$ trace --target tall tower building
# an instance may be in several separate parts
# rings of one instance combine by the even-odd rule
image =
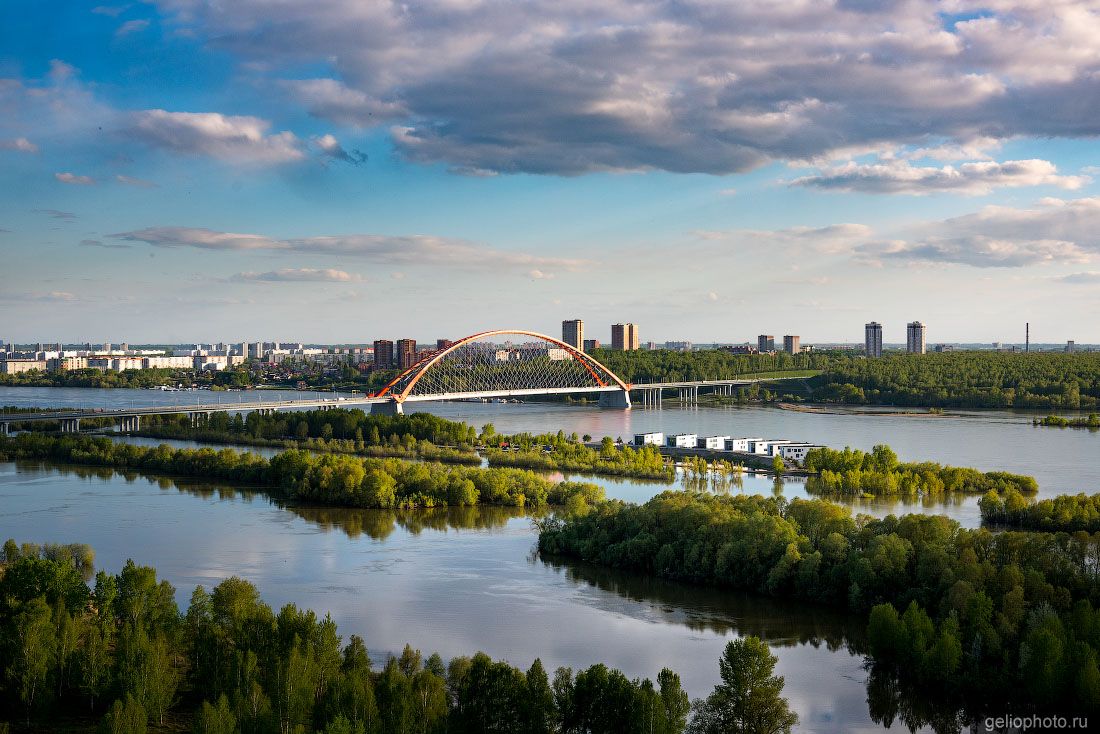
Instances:
[[[374,364],[376,368],[388,369],[394,367],[394,345],[392,341],[388,340],[375,340],[373,344],[374,348]]]
[[[577,319],[573,320],[564,320],[562,323],[562,341],[579,350],[584,349],[584,325],[583,320]]]
[[[865,325],[865,349],[867,357],[882,357],[882,326],[877,322],[871,322]]]
[[[417,361],[417,349],[415,339],[399,339],[396,343],[396,348],[398,364],[399,369],[403,370],[412,366]]]
[[[758,336],[758,351],[762,353],[771,352],[775,352],[775,339],[774,335],[766,335],[762,334]]]
[[[639,338],[637,325],[632,323],[612,324],[612,349],[622,351],[631,351],[639,349]]]
[[[926,348],[925,324],[918,321],[907,323],[907,351],[912,354],[925,354]]]
[[[783,351],[793,355],[801,352],[800,340],[800,336],[796,335],[785,335],[783,338]]]

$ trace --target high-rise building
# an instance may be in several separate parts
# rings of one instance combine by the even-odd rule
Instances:
[[[1075,340],[1068,340],[1065,349],[1065,353],[1075,353]]]
[[[638,350],[639,346],[639,338],[637,325],[632,323],[622,323],[618,324],[613,324],[611,328],[612,334],[612,349],[622,351],[629,351]]]
[[[796,335],[785,335],[783,338],[783,350],[791,355],[801,353],[800,336]]]
[[[374,348],[374,367],[382,369],[388,369],[394,367],[394,345],[392,341],[388,340],[375,340],[373,344]]]
[[[449,339],[437,339],[436,344],[436,350],[439,351],[446,349],[453,345],[455,342]]]
[[[774,335],[762,335],[764,334],[758,336],[758,349],[760,353],[775,352],[775,339]]]
[[[562,341],[579,350],[583,348],[584,342],[584,325],[583,320],[576,319],[574,320],[564,320],[562,323]]]
[[[926,338],[925,334],[926,328],[922,322],[915,321],[907,324],[907,351],[912,354],[925,354],[926,350]]]
[[[601,342],[597,339],[585,339],[583,343],[585,352],[596,350],[601,348]]]
[[[417,362],[417,351],[415,339],[399,339],[396,343],[396,354],[398,362],[398,367],[403,370],[408,368]]]
[[[865,352],[868,357],[882,357],[882,326],[877,322],[870,322],[865,325]]]

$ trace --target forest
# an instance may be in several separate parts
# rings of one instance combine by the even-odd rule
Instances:
[[[177,384],[190,385],[195,382],[193,370],[167,369],[158,368],[115,371],[90,368],[52,372],[37,371],[8,375],[0,375],[0,385],[8,386],[58,387],[123,388],[143,388]]]
[[[816,474],[807,480],[808,491],[825,496],[846,495],[920,497],[936,497],[946,493],[981,494],[991,491],[1012,491],[1034,495],[1038,490],[1038,484],[1033,477],[1002,472],[983,472],[970,468],[943,466],[935,462],[901,463],[893,450],[888,445],[876,445],[870,453],[848,448],[841,450],[822,448],[809,451],[803,463],[803,469]]]
[[[983,522],[999,526],[1055,532],[1100,532],[1100,494],[1059,495],[1053,498],[1032,501],[1010,488],[1002,492],[990,491],[978,501]]]
[[[608,500],[584,514],[540,519],[539,549],[542,553],[694,583],[719,586],[840,607],[868,615],[868,631],[874,665],[947,696],[962,696],[971,705],[1027,705],[1044,709],[1095,710],[1100,704],[1100,586],[1095,571],[1100,560],[1100,534],[966,530],[947,517],[915,514],[881,519],[851,515],[849,508],[824,501],[738,495],[721,495],[667,491],[640,506]]]
[[[85,436],[52,436],[25,433],[10,438],[0,437],[0,460],[36,459],[141,472],[228,481],[262,487],[285,499],[346,507],[395,508],[466,506],[482,503],[517,507],[542,506],[551,503],[583,507],[587,502],[603,500],[603,489],[597,486],[573,482],[556,483],[530,471],[507,468],[476,468],[389,459],[375,459],[328,453],[318,454],[295,449],[280,452],[269,460],[256,454],[225,449],[175,449],[165,445],[146,447]]]
[[[677,674],[665,668],[652,680],[631,678],[600,663],[575,672],[563,666],[550,675],[536,658],[526,671],[481,653],[444,661],[437,653],[426,656],[409,645],[376,668],[364,640],[353,634],[345,642],[332,618],[288,604],[275,613],[250,582],[232,576],[210,590],[197,586],[184,613],[175,605],[175,589],[152,568],[128,561],[118,575],[93,571],[91,550],[85,546],[39,546],[6,541],[0,564],[0,729],[65,727],[69,731],[125,734],[188,729],[195,734],[479,734],[485,732],[545,734],[717,734],[731,730],[789,732],[797,720],[782,696],[783,677],[773,675],[777,657],[755,636],[729,642],[719,661],[719,681],[712,694],[691,704]]]
[[[1066,428],[1068,427],[1077,428],[1086,428],[1094,430],[1100,429],[1100,414],[1095,413],[1091,413],[1086,417],[1078,417],[1070,418],[1054,415],[1048,415],[1041,419],[1037,419],[1033,420],[1033,424],[1038,426]]]
[[[657,447],[652,445],[637,447],[618,445],[609,437],[603,437],[599,450],[588,446],[574,434],[567,436],[563,432],[535,435],[524,433],[498,438],[489,433],[491,424],[483,428],[482,441],[489,447],[483,452],[490,466],[509,466],[543,470],[576,471],[639,478],[671,481],[675,476],[675,467],[671,462],[667,462]]]

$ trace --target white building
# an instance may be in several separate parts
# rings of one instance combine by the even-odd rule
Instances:
[[[804,461],[809,451],[816,449],[823,448],[823,446],[806,443],[794,443],[783,445],[778,447],[778,455],[786,461],[794,461],[800,463]]]
[[[705,437],[698,437],[696,447],[711,450],[724,450],[726,447],[726,442],[730,440],[730,436],[709,436]]]
[[[665,441],[665,435],[661,432],[651,432],[645,433],[635,434],[633,443],[637,446],[650,445],[655,445],[659,446],[663,445]]]
[[[918,320],[907,324],[907,352],[913,354],[926,354],[926,325]]]
[[[790,440],[769,440],[763,444],[763,454],[770,457],[779,456],[781,447],[792,444],[797,443],[797,442]]]
[[[697,444],[698,438],[697,434],[676,434],[668,437],[667,442],[667,447],[682,448],[695,448]]]
[[[143,360],[143,367],[149,369],[186,369],[193,368],[194,364],[194,357],[188,356],[161,356],[157,357],[145,357]]]
[[[743,438],[731,438],[726,441],[725,449],[729,451],[740,452],[750,452],[750,444],[756,441],[761,441],[765,440],[761,438],[745,437]]]

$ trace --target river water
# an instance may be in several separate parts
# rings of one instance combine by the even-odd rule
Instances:
[[[726,639],[743,634],[758,634],[773,647],[792,707],[801,717],[800,732],[881,731],[885,725],[872,719],[862,658],[862,621],[830,610],[546,561],[537,556],[531,519],[516,510],[489,507],[398,513],[380,511],[280,506],[265,496],[233,488],[120,475],[114,472],[0,463],[0,538],[42,542],[84,542],[95,547],[98,567],[117,572],[128,557],[154,567],[175,586],[182,606],[197,583],[210,586],[233,574],[253,581],[271,606],[292,602],[333,615],[344,635],[360,634],[378,658],[409,644],[448,657],[481,650],[525,668],[538,656],[548,668],[606,663],[632,676],[654,677],[664,665],[678,671],[692,697],[705,695],[717,680],[717,660]],[[624,437],[647,430],[794,438],[840,447],[890,443],[901,457],[1035,474],[1045,495],[1092,489],[1095,472],[1083,458],[1095,454],[1100,435],[1031,427],[1029,414],[973,413],[940,417],[804,413],[757,407],[613,411],[566,405],[465,403],[416,406],[479,426],[491,421],[499,431],[563,431]],[[0,404],[37,406],[177,404],[180,395],[148,391],[0,388]],[[949,504],[905,508],[884,503],[860,507],[875,514],[904,510],[944,512],[971,526],[977,522],[976,502],[971,498]],[[804,496],[805,484],[789,479],[779,485],[767,476],[748,474],[728,491]],[[600,479],[609,496],[640,502],[668,487],[662,484]]]

